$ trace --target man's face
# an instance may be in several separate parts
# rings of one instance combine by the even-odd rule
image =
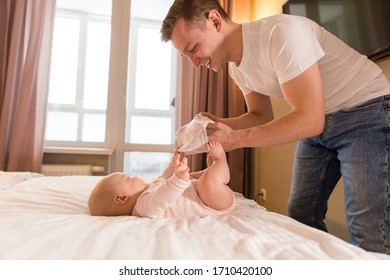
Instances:
[[[176,23],[173,30],[171,38],[172,43],[181,55],[188,58],[195,68],[202,65],[212,69],[216,72],[222,69],[226,62],[224,58],[224,49],[221,44],[222,40],[222,36],[220,32],[218,32],[216,27],[212,21],[210,20],[205,21],[203,28],[193,23],[185,21],[182,17]]]

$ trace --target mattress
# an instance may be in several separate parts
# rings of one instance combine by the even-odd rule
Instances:
[[[53,177],[40,174],[25,172],[10,173],[0,171],[0,260],[7,260],[342,260],[389,260],[390,256],[366,251],[350,244],[332,235],[304,225],[286,216],[268,211],[254,201],[235,193],[237,204],[233,212],[216,216],[152,219],[129,216],[107,217],[91,216],[88,211],[87,201],[90,192],[101,176],[69,176]]]

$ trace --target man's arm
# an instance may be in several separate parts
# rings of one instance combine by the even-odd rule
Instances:
[[[259,125],[267,123],[274,119],[271,101],[269,96],[266,96],[259,93],[252,92],[244,96],[245,100],[248,110],[248,112],[244,114],[237,117],[231,118],[218,118],[207,112],[202,112],[201,114],[208,117],[213,121],[222,123],[228,126],[233,129],[241,129],[248,128]],[[211,128],[214,125],[210,124],[207,128]]]
[[[319,134],[323,131],[324,123],[324,103],[321,76],[317,62],[301,74],[295,78],[281,85],[281,89],[286,100],[291,108],[290,112],[278,118],[266,123],[261,124],[261,120],[256,117],[261,109],[258,104],[254,104],[259,100],[253,96],[257,93],[250,93],[246,99],[248,107],[248,113],[241,117],[242,123],[234,121],[234,123],[227,121],[223,123],[211,123],[207,128],[216,129],[216,131],[209,135],[208,141],[215,140],[221,142],[226,152],[237,148],[246,147],[262,147],[279,145],[293,142],[297,140],[314,136]],[[240,120],[240,117],[235,119]],[[227,126],[232,124],[232,127]]]

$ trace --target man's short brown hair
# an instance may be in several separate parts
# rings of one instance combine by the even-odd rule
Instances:
[[[230,18],[226,12],[217,0],[175,0],[163,21],[162,26],[160,31],[161,35],[161,40],[165,42],[171,40],[172,32],[175,25],[178,19],[182,18],[187,21],[191,21],[197,24],[201,27],[202,25],[208,17],[209,12],[212,10],[216,10],[221,16],[225,20],[230,20]]]

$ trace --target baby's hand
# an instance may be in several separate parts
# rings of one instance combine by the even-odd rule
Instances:
[[[188,181],[190,177],[189,170],[190,170],[187,164],[187,159],[188,158],[184,157],[180,160],[180,155],[176,155],[173,160],[175,169],[175,173],[179,178],[183,180]]]
[[[175,159],[179,154],[178,149],[177,147],[174,151],[173,157],[172,157],[170,162],[169,163],[169,167],[174,168],[175,166]]]

